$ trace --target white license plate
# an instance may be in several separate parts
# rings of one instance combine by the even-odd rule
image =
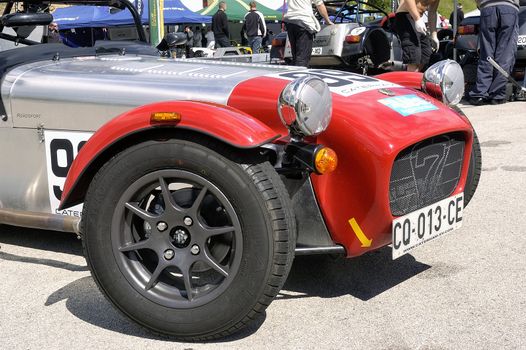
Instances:
[[[526,45],[526,35],[520,35],[518,38],[517,45],[521,46],[522,45]]]
[[[392,229],[392,258],[395,259],[407,253],[417,247],[432,240],[461,227],[462,223],[463,207],[463,193],[450,197],[428,206],[393,220]]]
[[[322,53],[322,47],[313,47],[312,49],[312,53],[310,54],[315,55],[321,55]]]

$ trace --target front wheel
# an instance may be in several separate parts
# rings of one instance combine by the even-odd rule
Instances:
[[[110,160],[96,175],[89,188],[84,209],[83,240],[87,262],[100,289],[119,310],[138,323],[157,332],[171,335],[187,340],[203,340],[226,336],[240,329],[268,306],[285,282],[294,256],[295,226],[291,203],[285,188],[276,172],[268,162],[249,162],[240,164],[198,143],[185,140],[172,140],[163,142],[148,141],[127,149]]]

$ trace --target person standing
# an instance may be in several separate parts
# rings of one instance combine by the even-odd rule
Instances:
[[[333,24],[328,15],[327,10],[322,0],[287,0],[287,12],[284,16],[283,20],[286,26],[287,32],[291,47],[292,57],[292,64],[298,66],[303,66],[308,67],[312,52],[312,47],[314,36],[321,28],[320,24],[314,15],[312,5],[315,5],[328,26]]]
[[[212,49],[215,47],[215,39],[214,34],[210,27],[207,27],[207,31],[205,35],[206,45],[205,47]]]
[[[186,42],[185,46],[186,52],[186,58],[192,58],[193,56],[193,51],[192,49],[194,41],[194,34],[191,30],[190,26],[186,26],[184,29],[184,31],[186,35]]]
[[[458,3],[457,6],[457,12],[456,10],[457,16],[456,15],[457,23],[456,21],[457,29],[458,27],[463,20],[464,18],[463,7],[461,3]],[[455,11],[452,11],[450,15],[449,22],[450,20],[450,25],[452,28],[454,24],[455,12]]]
[[[422,71],[429,62],[433,50],[438,50],[439,42],[437,35],[437,10],[440,0],[401,0],[395,16],[395,26],[397,34],[401,42],[402,50],[402,62],[407,65],[407,71]],[[427,9],[428,16],[429,36],[428,30],[422,16]]]
[[[212,18],[212,30],[214,35],[215,41],[215,48],[224,47],[230,47],[228,24],[228,19],[226,13],[227,6],[225,1],[220,1],[218,6],[218,10]]]
[[[493,58],[506,72],[510,73],[515,63],[517,49],[518,31],[518,22],[519,0],[477,0],[477,4],[480,9],[480,30],[479,35],[480,55],[477,68],[477,77],[476,84],[473,90],[469,92],[469,97],[468,101],[473,105],[481,105],[486,103],[495,104],[501,104],[506,102],[506,85],[507,79],[501,74],[495,71],[493,67],[488,61],[488,57]]]
[[[244,17],[244,23],[241,31],[246,33],[248,39],[248,43],[252,50],[252,53],[258,53],[262,45],[263,38],[266,34],[266,26],[263,14],[259,11],[257,11],[257,6],[256,1],[251,1],[249,4],[250,8],[249,12],[246,13]]]
[[[62,43],[62,39],[59,33],[58,26],[57,22],[53,22],[48,25],[48,28],[47,43]]]
[[[193,47],[202,47],[202,30],[200,26],[196,26],[195,29],[193,39]]]

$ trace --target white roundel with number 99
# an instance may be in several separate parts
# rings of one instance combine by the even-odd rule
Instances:
[[[82,204],[63,210],[58,209],[62,193],[64,183],[66,179],[69,170],[75,158],[82,147],[93,133],[89,132],[57,131],[45,131],[46,162],[51,213],[55,214],[79,217],[82,215]]]

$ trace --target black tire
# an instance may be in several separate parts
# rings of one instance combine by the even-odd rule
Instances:
[[[444,49],[444,58],[449,59],[453,59],[453,52],[454,46],[453,42],[447,42]]]
[[[453,31],[450,29],[443,29],[437,32],[437,37],[439,41],[445,40],[448,39],[448,40],[452,40],[453,36]]]
[[[156,332],[191,341],[208,340],[226,336],[238,331],[264,311],[283,286],[293,261],[296,235],[295,219],[288,193],[274,168],[268,162],[249,160],[239,162],[225,156],[233,150],[213,142],[194,140],[148,141],[134,146],[118,154],[102,167],[94,178],[87,192],[83,216],[83,245],[88,265],[99,288],[115,307],[136,322]],[[188,226],[187,218],[191,215],[195,221]],[[193,186],[185,188],[181,184]]]
[[[506,92],[505,97],[506,101],[508,101],[512,102],[514,99],[514,87],[512,83],[508,82],[506,84]]]
[[[476,83],[477,75],[477,64],[469,63],[462,67],[463,73],[464,71],[465,87],[465,95],[468,96],[468,94],[474,87]]]
[[[464,192],[465,199],[464,200],[464,208],[468,205],[475,193],[479,182],[482,170],[482,158],[481,149],[477,134],[474,130],[473,145],[470,160],[468,171],[468,175]]]

